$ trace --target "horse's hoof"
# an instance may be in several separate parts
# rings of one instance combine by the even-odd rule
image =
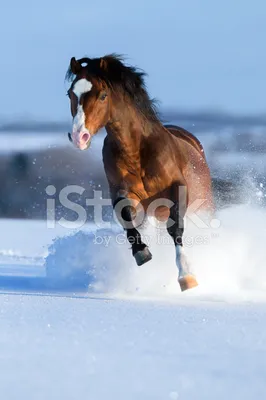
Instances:
[[[197,281],[193,275],[187,275],[183,277],[178,279],[178,281],[180,285],[181,291],[185,291],[192,288],[197,287],[198,285]]]
[[[148,247],[146,247],[142,250],[137,251],[134,255],[137,265],[140,266],[149,261],[152,259],[152,255],[149,250]]]

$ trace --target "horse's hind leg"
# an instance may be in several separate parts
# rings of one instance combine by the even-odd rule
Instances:
[[[132,253],[136,261],[137,265],[141,265],[151,260],[152,259],[152,255],[149,250],[146,244],[142,242],[140,232],[133,226],[133,220],[134,218],[132,204],[130,199],[124,197],[120,197],[114,202],[113,206],[116,212],[118,218],[121,224],[127,233],[127,238],[132,247]],[[119,202],[122,206],[120,208]]]
[[[168,232],[174,241],[176,252],[176,264],[179,272],[178,281],[180,285],[182,291],[195,287],[198,285],[196,278],[192,274],[189,264],[184,253],[183,242],[182,240],[184,231],[184,213],[180,209],[179,204],[177,201],[171,208],[169,218],[167,224],[167,228]]]

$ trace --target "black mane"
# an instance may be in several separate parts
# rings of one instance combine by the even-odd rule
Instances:
[[[82,65],[84,62],[89,75],[102,80],[113,90],[119,90],[126,93],[141,113],[143,115],[149,120],[153,122],[159,122],[156,104],[154,100],[150,98],[147,92],[144,79],[146,75],[142,70],[132,66],[126,66],[124,63],[124,59],[122,56],[115,54],[111,54],[100,58],[96,58],[92,59],[88,58],[83,58],[77,61]],[[66,74],[66,80],[72,82],[76,76],[72,72],[70,66]]]

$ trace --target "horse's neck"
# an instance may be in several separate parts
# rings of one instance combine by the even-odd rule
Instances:
[[[144,123],[142,118],[140,118],[133,110],[127,109],[122,112],[118,111],[112,115],[111,122],[107,124],[106,129],[108,135],[111,141],[115,142],[116,144],[127,157],[136,157],[137,154],[139,154],[143,136],[144,137],[148,135],[149,129],[148,123]]]

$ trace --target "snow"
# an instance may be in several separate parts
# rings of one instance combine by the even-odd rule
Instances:
[[[266,365],[264,354],[266,350],[266,328],[265,209],[242,204],[218,212],[213,229],[199,230],[188,223],[185,238],[185,250],[199,282],[199,287],[181,294],[177,281],[174,246],[165,231],[147,227],[141,234],[153,253],[153,260],[141,267],[136,266],[121,228],[114,226],[97,228],[89,223],[80,230],[63,227],[57,222],[54,229],[49,229],[45,221],[1,220],[0,271],[0,386],[3,399],[9,400],[26,399],[72,400],[80,397],[92,400],[114,399],[163,400],[253,399],[257,397],[264,398]],[[217,139],[215,135],[207,133],[200,135],[213,171],[218,170],[220,176],[235,168],[238,163],[243,167],[243,159],[248,156],[246,166],[254,166],[254,175],[265,170],[263,157],[255,153],[238,153],[230,130],[224,129],[220,139],[231,151],[212,154],[212,147]],[[43,135],[23,135],[12,136],[12,151],[44,149],[49,146],[66,146],[66,135]],[[259,198],[265,195],[263,179],[246,187],[245,192]],[[0,135],[1,153],[10,152],[10,137]],[[100,149],[103,138],[99,137],[95,142],[94,163],[100,163]],[[253,140],[259,142],[261,133],[254,130]]]
[[[181,293],[178,286],[173,243],[157,243],[166,237],[164,231],[159,234],[149,227],[143,233],[153,252],[153,260],[139,269],[136,265],[119,227],[98,229],[89,224],[79,231],[64,228],[57,223],[55,229],[48,229],[44,221],[1,220],[0,271],[0,380],[1,400],[71,400],[75,399],[104,400],[193,400],[256,399],[265,397],[266,351],[266,328],[265,210],[244,205],[224,210],[218,214],[220,228],[203,231],[187,226],[185,248],[200,285],[192,291]],[[25,0],[5,3],[2,8],[1,30],[3,58],[0,68],[2,76],[13,78],[2,80],[1,118],[6,121],[36,119],[70,120],[69,101],[64,95],[68,88],[63,79],[70,57],[97,56],[113,52],[126,54],[130,64],[139,66],[148,73],[147,86],[151,95],[161,99],[162,108],[227,110],[237,113],[259,113],[265,110],[265,5],[263,1],[241,3],[241,8],[227,0],[220,5],[209,0],[203,5],[197,1],[154,4],[136,0],[129,11],[122,1],[94,3],[82,0],[78,6],[73,1],[39,3]],[[234,169],[255,170],[260,183],[257,197],[266,196],[262,179],[265,175],[264,153],[256,153],[265,135],[263,126],[252,137],[253,148],[249,149],[249,137],[232,141],[233,131],[228,128],[214,136],[213,131],[200,135],[212,170],[220,176],[229,176]],[[1,134],[0,151],[3,156],[18,151],[36,151],[47,148],[68,146],[66,134]]]
[[[57,224],[55,229],[48,229],[44,221],[1,220],[2,233],[0,260],[0,342],[1,346],[0,369],[0,385],[3,398],[10,400],[25,399],[72,399],[77,398],[100,399],[205,399],[251,399],[264,396],[266,364],[264,355],[266,348],[265,286],[266,282],[265,257],[265,210],[243,206],[223,210],[217,217],[221,223],[221,228],[202,232],[188,225],[186,232],[186,251],[193,265],[200,284],[198,288],[189,292],[181,293],[176,280],[177,273],[174,261],[174,247],[169,243],[159,244],[154,228],[147,227],[143,232],[154,256],[152,261],[140,268],[135,265],[119,227],[97,230],[88,224],[80,231],[66,229]],[[86,275],[79,275],[79,279],[86,281],[86,287],[73,282],[69,275],[86,270]],[[57,284],[61,278],[67,278],[61,286]],[[204,239],[203,244],[198,241],[199,236]],[[160,239],[166,233],[162,229]],[[101,242],[99,238],[110,239]]]
[[[40,296],[18,296],[2,295],[0,327],[1,335],[0,383],[2,392],[7,400],[28,399],[48,399],[55,400],[60,398],[72,400],[77,398],[130,400],[163,399],[244,399],[263,398],[265,389],[265,328],[265,308],[261,306],[213,304],[180,302],[174,305],[115,301],[104,299]]]

